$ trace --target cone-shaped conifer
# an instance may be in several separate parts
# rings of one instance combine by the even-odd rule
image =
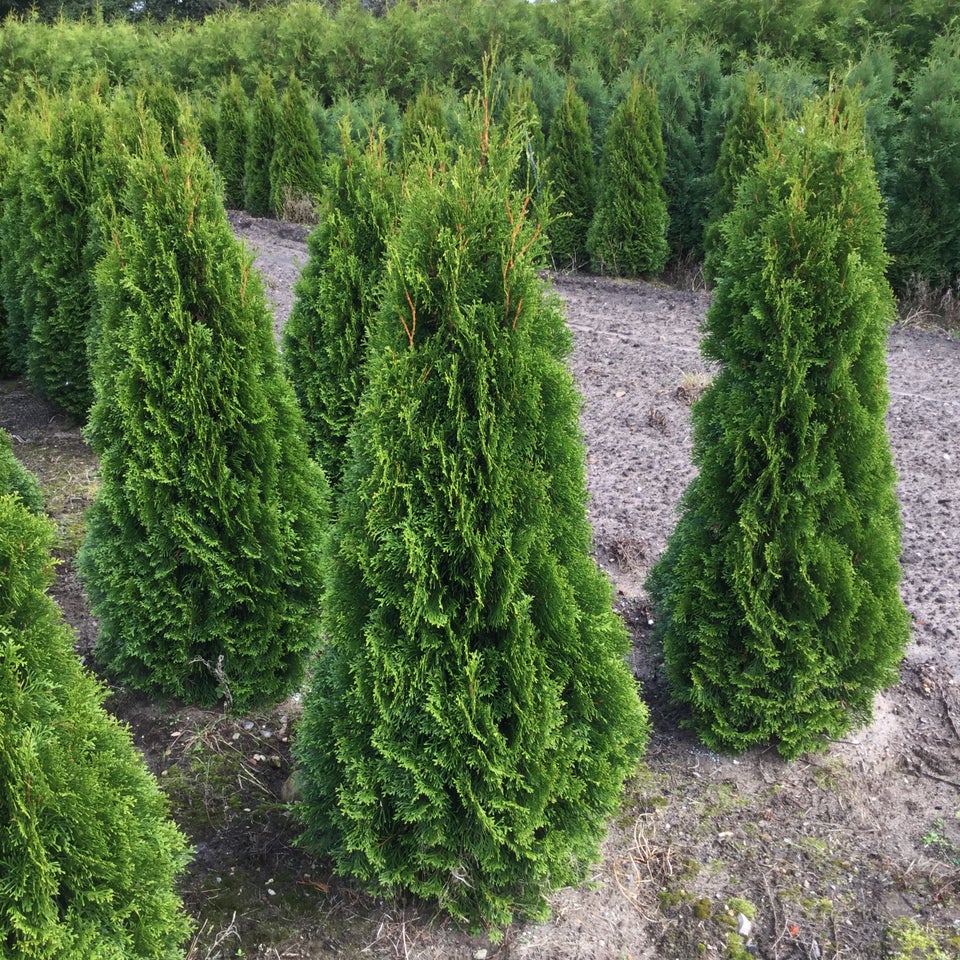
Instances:
[[[280,700],[300,681],[304,656],[316,645],[320,539],[324,529],[325,494],[322,473],[310,460],[296,398],[282,373],[261,282],[232,234],[204,151],[189,140],[166,156],[154,127],[146,123],[140,157],[131,158],[122,216],[96,278],[102,303],[100,348],[96,365],[96,395],[88,435],[101,460],[102,486],[88,516],[88,535],[79,557],[94,611],[102,622],[96,654],[108,671],[135,686],[206,705],[223,696],[236,711]]]
[[[665,155],[657,97],[654,88],[639,77],[634,77],[630,90],[609,121],[601,161],[597,204],[588,237],[588,246],[594,271],[629,277],[654,276],[664,268],[669,252],[667,237],[668,216],[666,195],[662,183],[665,167]]]
[[[444,114],[443,100],[440,93],[426,80],[416,98],[409,103],[404,113],[401,135],[400,155],[410,162],[414,162],[426,145],[438,139],[443,140],[447,139],[447,132]]]
[[[383,272],[386,235],[395,220],[398,187],[386,159],[383,132],[372,133],[366,150],[352,141],[348,119],[341,124],[342,154],[330,162],[320,221],[308,240],[310,257],[297,284],[295,304],[283,333],[284,361],[304,413],[315,454],[330,483],[337,486],[343,473],[348,433],[357,411],[364,382],[363,366],[367,345],[368,327],[379,302],[379,281]]]
[[[283,216],[285,204],[305,198],[312,202],[318,198],[322,188],[321,168],[322,160],[322,149],[318,131],[312,117],[302,85],[296,75],[291,75],[281,100],[276,139],[270,167],[271,207],[276,216]]]
[[[263,217],[271,214],[270,168],[275,147],[279,117],[279,105],[275,88],[271,76],[265,72],[261,72],[253,99],[251,125],[245,160],[245,208],[252,216]]]
[[[684,494],[680,521],[647,584],[657,608],[669,679],[676,699],[689,705],[697,732],[710,748],[736,751],[772,741],[786,758],[820,746],[870,718],[875,692],[892,683],[908,637],[908,618],[899,595],[899,513],[891,455],[884,422],[887,399],[885,344],[895,305],[884,275],[886,264],[880,199],[857,108],[843,90],[809,106],[770,140],[770,148],[740,186],[737,205],[722,225],[728,258],[706,319],[705,356],[723,367],[694,409],[694,458],[700,472]]]
[[[307,844],[332,855],[339,869],[375,889],[407,891],[437,900],[457,919],[503,925],[515,915],[543,916],[547,892],[582,879],[646,739],[646,712],[625,662],[626,632],[612,609],[610,584],[590,557],[591,535],[586,517],[585,456],[578,420],[581,401],[566,362],[572,344],[559,301],[547,295],[535,271],[542,263],[542,230],[529,219],[530,200],[513,187],[522,131],[490,128],[481,105],[473,103],[467,141],[452,165],[435,156],[409,178],[397,230],[388,239],[384,302],[374,336],[368,384],[351,440],[351,459],[332,540],[324,608],[326,646],[317,663],[297,739]]]
[[[593,215],[596,199],[596,175],[591,134],[586,103],[577,93],[575,83],[571,78],[567,83],[564,98],[551,126],[547,154],[550,158],[556,218],[550,225],[551,254],[554,264],[560,268],[577,268],[587,262],[586,238]]]
[[[164,798],[133,746],[129,733],[103,710],[104,690],[81,667],[72,650],[72,635],[46,590],[52,580],[50,522],[29,512],[15,496],[0,495],[0,754],[0,926],[5,960],[172,960],[183,957],[182,945],[189,931],[174,884],[186,861],[186,842],[168,818]]]
[[[234,73],[224,85],[219,98],[217,118],[215,155],[217,167],[223,180],[224,202],[230,209],[242,209],[245,201],[245,175],[246,155],[250,134],[250,120],[248,114],[248,100],[240,79]]]
[[[704,229],[705,262],[704,275],[710,283],[715,282],[719,274],[724,254],[721,224],[723,219],[734,207],[739,182],[766,150],[766,138],[769,131],[776,126],[776,107],[759,92],[760,76],[750,71],[743,79],[743,86],[737,98],[731,118],[725,130],[715,170],[715,191],[709,217]]]
[[[95,196],[99,150],[104,139],[106,108],[101,100],[98,87],[75,89],[48,105],[45,119],[27,157],[23,183],[21,216],[32,236],[30,266],[33,277],[33,291],[25,321],[30,334],[27,349],[27,374],[32,385],[40,394],[62,405],[78,418],[84,421],[93,398],[87,359],[87,333],[95,299],[92,276],[95,258],[88,242],[91,227],[90,216]]]
[[[10,435],[4,430],[0,428],[0,494],[15,494],[27,508],[34,513],[41,513],[44,508],[44,499],[37,479],[15,456]]]

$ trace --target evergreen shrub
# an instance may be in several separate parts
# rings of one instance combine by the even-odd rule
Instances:
[[[596,195],[596,170],[593,153],[593,145],[586,104],[577,92],[572,78],[567,84],[563,100],[551,126],[547,150],[551,163],[551,177],[555,199],[555,218],[550,225],[551,254],[554,265],[561,268],[577,268],[587,263],[586,238],[593,215]]]
[[[613,610],[610,583],[591,558],[591,534],[586,516],[585,451],[578,421],[581,400],[567,364],[572,345],[559,300],[548,295],[536,273],[543,263],[543,230],[529,216],[530,198],[514,187],[523,130],[490,127],[486,105],[473,99],[466,138],[453,164],[437,151],[408,175],[397,230],[388,236],[383,305],[374,328],[368,383],[360,405],[329,552],[324,608],[325,646],[315,665],[297,740],[305,844],[333,857],[339,871],[380,892],[406,891],[436,900],[461,922],[499,926],[518,916],[544,917],[548,892],[583,879],[647,737],[647,714],[625,661],[628,637]]]
[[[267,72],[261,72],[253,99],[250,132],[246,150],[244,179],[245,193],[245,210],[253,216],[260,217],[268,216],[272,211],[271,202],[270,172],[279,121],[279,104],[272,78]]]
[[[102,486],[88,514],[88,532],[78,560],[101,629],[95,654],[110,673],[136,687],[204,705],[224,699],[235,711],[277,702],[301,680],[304,657],[316,644],[320,541],[325,532],[325,480],[310,458],[294,393],[283,375],[261,283],[231,231],[205,152],[190,140],[165,155],[156,127],[144,120],[140,155],[131,157],[122,206],[106,256],[97,271],[101,332],[95,370],[96,399],[87,434],[101,461]]]
[[[32,273],[31,284],[32,295],[25,301],[25,324],[30,333],[27,348],[27,375],[34,390],[59,404],[83,422],[93,399],[87,357],[87,334],[95,299],[92,277],[97,251],[89,245],[91,209],[95,201],[99,155],[105,134],[106,110],[97,84],[74,89],[46,104],[37,135],[28,147],[21,193],[21,223],[30,233],[28,270]]]
[[[285,206],[304,199],[311,204],[320,195],[322,188],[321,170],[322,150],[318,129],[313,120],[304,90],[296,75],[291,75],[282,96],[273,153],[270,166],[271,208],[276,216],[283,217]]]
[[[889,241],[893,260],[892,279],[899,290],[918,276],[936,286],[947,287],[960,278],[960,27],[936,40],[926,63],[912,78],[906,116],[896,152],[896,182],[891,203]]]
[[[760,75],[749,71],[742,79],[742,86],[738,92],[730,120],[726,127],[715,169],[715,190],[704,230],[705,259],[704,264],[705,277],[711,284],[716,281],[721,270],[724,255],[722,225],[724,217],[734,208],[739,181],[749,172],[760,156],[766,152],[768,131],[776,127],[777,108],[760,92]]]
[[[331,485],[337,485],[343,475],[349,429],[355,417],[364,383],[364,366],[369,326],[378,306],[387,234],[394,224],[399,187],[387,161],[383,132],[372,134],[365,149],[353,142],[348,122],[341,123],[341,154],[330,159],[319,224],[308,239],[309,258],[296,285],[294,306],[283,333],[283,359],[304,413],[313,450]]]
[[[27,509],[36,514],[42,513],[44,509],[44,500],[39,483],[34,475],[16,458],[10,435],[0,427],[0,495],[15,494]]]
[[[648,580],[673,695],[690,709],[694,726],[709,748],[733,752],[772,741],[783,756],[791,759],[870,719],[875,692],[894,682],[909,633],[909,619],[899,595],[899,513],[893,464],[884,422],[887,398],[885,346],[895,306],[885,275],[884,226],[875,174],[865,150],[861,110],[842,89],[807,105],[799,117],[768,133],[769,148],[739,186],[736,206],[722,224],[727,259],[707,315],[703,354],[723,367],[693,409],[694,460],[700,471],[682,497],[680,521]]]
[[[587,240],[594,271],[629,277],[654,276],[662,271],[669,253],[667,238],[668,221],[667,199],[662,183],[665,167],[665,156],[656,92],[646,80],[635,75],[627,95],[613,114],[608,125],[600,167],[597,203]]]
[[[246,157],[250,132],[249,104],[246,94],[238,77],[233,73],[223,86],[218,102],[215,155],[217,168],[223,180],[224,200],[229,209],[243,209],[245,200],[245,175]]]
[[[53,580],[52,527],[48,520],[31,514],[16,497],[0,494],[0,697],[0,926],[5,960],[173,960],[184,957],[182,945],[190,930],[174,885],[186,864],[186,842],[167,815],[166,802],[124,728],[102,708],[105,691],[80,665],[72,650],[73,636],[46,591]]]

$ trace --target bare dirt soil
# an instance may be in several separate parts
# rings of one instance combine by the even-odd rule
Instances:
[[[577,344],[572,364],[585,398],[583,417],[597,558],[617,586],[616,602],[634,637],[634,665],[656,725],[645,761],[630,782],[589,885],[556,894],[550,922],[516,926],[498,944],[482,933],[459,931],[427,904],[366,896],[332,875],[330,866],[294,846],[298,830],[288,807],[289,747],[300,707],[295,697],[264,716],[236,717],[151,700],[115,687],[107,705],[130,724],[137,743],[170,795],[174,815],[195,844],[195,857],[183,882],[187,908],[198,920],[189,958],[450,958],[454,960],[621,960],[759,956],[771,960],[870,960],[894,954],[888,927],[905,916],[948,957],[960,956],[960,395],[960,342],[938,332],[897,326],[889,340],[890,435],[898,469],[903,516],[903,595],[915,624],[898,685],[878,698],[875,724],[820,753],[786,765],[771,748],[733,757],[714,755],[679,727],[682,716],[667,698],[658,651],[652,648],[643,579],[675,523],[675,504],[691,476],[689,407],[710,374],[698,352],[699,328],[710,300],[705,293],[577,275],[553,276]],[[96,631],[71,563],[82,534],[82,515],[96,488],[96,465],[77,427],[18,382],[0,384],[0,424],[11,432],[19,457],[41,477],[59,532],[57,597],[78,634],[78,651],[88,659]],[[292,305],[293,284],[307,257],[304,228],[231,214],[234,226],[256,256],[280,329]]]

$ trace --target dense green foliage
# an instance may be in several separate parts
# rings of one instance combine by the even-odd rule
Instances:
[[[596,190],[596,175],[591,134],[586,103],[577,92],[572,78],[567,84],[562,105],[551,126],[547,154],[550,158],[550,172],[555,194],[555,218],[550,227],[551,254],[554,265],[559,268],[577,268],[587,262],[586,237],[593,214]]]
[[[903,285],[915,276],[925,278],[940,286],[960,279],[960,33],[959,29],[937,40],[928,61],[915,76],[911,85],[907,114],[897,151],[897,173],[891,207],[890,249],[894,259],[894,280]]]
[[[245,187],[245,209],[253,216],[262,217],[271,213],[270,165],[275,147],[279,117],[279,106],[273,81],[269,74],[261,72],[253,99],[250,131],[245,159],[244,183]]]
[[[658,95],[665,159],[663,182],[668,204],[667,238],[673,259],[700,260],[704,254],[703,226],[713,205],[714,170],[729,108],[729,88],[744,71],[756,71],[768,96],[792,115],[803,98],[827,90],[832,77],[848,77],[863,87],[867,110],[867,135],[875,154],[881,189],[894,217],[888,239],[894,258],[892,277],[899,288],[911,284],[915,275],[942,286],[955,280],[952,141],[950,80],[957,59],[950,29],[958,14],[955,1],[909,0],[838,5],[819,0],[728,2],[724,0],[579,0],[575,3],[519,0],[435,0],[426,4],[407,0],[381,5],[355,0],[326,4],[298,0],[241,10],[227,0],[210,16],[204,0],[171,6],[164,1],[142,8],[199,18],[191,25],[119,22],[112,2],[82,21],[64,20],[51,27],[36,18],[8,19],[0,30],[0,86],[11,103],[20,86],[31,99],[102,75],[112,90],[139,85],[187,94],[204,124],[203,142],[216,154],[214,103],[227,79],[234,74],[249,96],[264,76],[282,85],[295,73],[323,143],[336,151],[338,122],[346,115],[361,138],[380,122],[386,129],[389,156],[407,151],[406,142],[392,139],[419,91],[434,92],[443,103],[444,125],[456,140],[460,98],[478,84],[480,55],[494,50],[504,89],[524,83],[547,134],[559,112],[567,79],[572,77],[587,105],[598,159],[613,104],[620,103],[634,73],[645,73]],[[311,168],[288,197],[281,182],[265,204],[259,184],[250,196],[251,213],[272,210],[310,219],[310,197],[317,193]],[[270,131],[263,132],[256,169],[267,177],[274,152]],[[275,166],[297,170],[315,150],[295,148]],[[74,0],[64,8],[68,17],[84,6]]]
[[[93,400],[86,351],[88,325],[94,305],[92,272],[97,252],[89,246],[90,218],[96,197],[96,170],[106,122],[106,110],[97,87],[76,89],[46,104],[40,120],[39,135],[32,139],[25,159],[20,200],[20,222],[32,237],[21,249],[28,252],[22,267],[29,272],[32,295],[22,300],[25,328],[28,333],[26,350],[28,378],[38,392],[59,404],[83,421]]]
[[[456,161],[434,152],[409,174],[397,230],[388,237],[384,301],[373,337],[368,382],[351,439],[351,455],[330,547],[323,619],[327,644],[315,667],[297,740],[307,844],[334,857],[338,870],[380,891],[404,890],[439,901],[456,919],[503,925],[516,915],[542,917],[550,890],[582,880],[646,739],[646,712],[625,662],[626,635],[612,607],[609,583],[590,556],[591,534],[587,521],[584,447],[578,425],[580,398],[566,363],[572,345],[559,302],[547,295],[535,272],[542,263],[542,232],[529,216],[529,197],[514,188],[522,131],[490,128],[477,101]]]
[[[752,71],[743,78],[730,121],[726,126],[715,170],[715,189],[704,233],[705,256],[704,265],[705,275],[711,283],[716,280],[720,272],[724,255],[723,218],[733,209],[740,180],[750,171],[759,157],[766,152],[768,136],[776,126],[774,115],[775,109],[760,91],[760,77]]]
[[[307,242],[310,256],[297,283],[295,303],[283,333],[283,358],[303,410],[315,454],[331,484],[338,485],[342,476],[349,429],[354,420],[364,382],[363,367],[367,345],[368,327],[377,308],[387,233],[393,225],[398,187],[395,174],[388,169],[382,135],[373,134],[365,150],[352,142],[346,122],[341,130],[343,155],[331,160],[319,223]]]
[[[322,191],[322,151],[319,133],[313,119],[302,85],[296,75],[291,75],[281,99],[273,151],[270,164],[271,208],[276,215],[294,219],[290,213],[291,206],[299,202],[314,203]]]
[[[700,471],[683,496],[680,521],[647,584],[659,612],[657,634],[662,639],[674,697],[690,706],[696,730],[711,748],[736,751],[772,740],[785,757],[794,757],[870,718],[875,692],[893,682],[909,633],[909,621],[899,595],[899,515],[893,466],[884,424],[887,401],[885,344],[895,307],[884,274],[883,222],[874,172],[865,151],[861,118],[843,90],[807,107],[798,119],[787,122],[739,188],[737,205],[722,225],[727,258],[706,320],[705,356],[723,367],[694,409],[694,459]]]
[[[242,209],[246,198],[245,189],[245,171],[250,129],[249,107],[245,91],[236,75],[232,75],[225,84],[219,97],[216,130],[216,164],[223,181],[224,201],[229,209]]]
[[[282,372],[261,284],[231,232],[204,152],[188,141],[165,155],[156,128],[144,121],[140,156],[132,157],[121,209],[107,256],[96,273],[102,305],[100,347],[95,366],[96,399],[89,423],[89,439],[101,459],[102,486],[88,516],[88,534],[78,559],[100,627],[96,656],[111,673],[139,687],[206,705],[223,698],[238,711],[281,699],[301,680],[304,656],[317,644],[318,563],[325,513],[323,476],[310,460],[296,399]]]
[[[172,960],[183,956],[182,945],[189,931],[174,884],[186,861],[185,840],[167,817],[165,800],[133,745],[129,732],[103,710],[104,690],[80,665],[72,650],[73,636],[46,591],[53,579],[50,522],[29,512],[16,497],[0,493],[0,703],[0,925],[5,960]]]
[[[0,429],[0,495],[15,494],[27,509],[38,514],[44,510],[44,501],[40,486],[35,476],[21,464],[14,454],[11,438],[5,430]]]
[[[655,91],[646,81],[634,75],[629,91],[609,121],[601,163],[597,203],[587,240],[592,263],[595,271],[630,277],[657,275],[664,266],[668,257],[667,228],[668,224],[667,199],[662,183],[665,165],[660,116]]]

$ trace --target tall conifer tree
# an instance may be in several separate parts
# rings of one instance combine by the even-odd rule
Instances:
[[[15,494],[31,512],[39,514],[44,510],[44,499],[37,479],[15,456],[10,435],[0,427],[0,494]]]
[[[271,206],[276,216],[283,216],[286,203],[306,198],[312,202],[318,198],[322,189],[321,167],[322,163],[322,148],[318,130],[313,120],[303,87],[296,75],[291,75],[281,100],[276,138],[270,166]]]
[[[46,119],[27,154],[23,183],[21,216],[33,239],[29,245],[33,295],[29,299],[25,322],[30,334],[27,349],[27,375],[34,388],[84,421],[93,396],[87,360],[87,332],[94,306],[93,271],[96,256],[88,243],[96,191],[96,176],[106,120],[106,108],[101,99],[98,85],[74,89],[48,105]]]
[[[351,137],[348,119],[341,123],[342,156],[331,159],[319,224],[308,240],[310,257],[297,284],[295,304],[283,333],[283,359],[300,401],[315,453],[331,484],[338,484],[343,472],[349,430],[357,411],[364,382],[364,366],[369,326],[377,308],[384,263],[386,236],[395,218],[399,188],[387,162],[383,132],[372,132],[366,150],[355,143]]]
[[[250,136],[250,119],[248,113],[248,100],[241,81],[234,73],[224,84],[219,98],[216,131],[216,146],[215,155],[217,167],[223,179],[224,199],[228,208],[242,209],[245,201],[245,171],[247,147]]]
[[[556,217],[550,227],[551,252],[554,264],[562,268],[576,268],[587,263],[586,238],[593,215],[596,199],[596,175],[592,140],[586,104],[577,92],[575,82],[571,78],[567,83],[564,98],[551,126],[547,154],[550,158]]]
[[[270,180],[270,168],[275,147],[279,120],[279,105],[275,88],[270,74],[261,71],[253,100],[250,132],[245,160],[245,208],[252,216],[263,217],[272,214]]]
[[[657,607],[669,678],[675,697],[691,708],[694,725],[708,747],[734,751],[773,741],[784,757],[794,757],[870,718],[875,692],[893,682],[910,630],[899,592],[899,514],[893,465],[884,423],[887,400],[885,344],[895,305],[884,274],[883,220],[874,170],[866,154],[860,113],[842,90],[806,107],[800,117],[769,138],[770,148],[740,185],[737,205],[722,225],[728,258],[706,320],[705,356],[723,367],[694,409],[694,458],[700,471],[683,496],[681,518],[647,584]]]
[[[503,925],[516,915],[543,916],[547,892],[582,879],[646,739],[646,712],[624,659],[628,638],[612,609],[610,584],[590,556],[583,443],[578,422],[580,399],[566,362],[572,345],[559,301],[547,295],[535,272],[542,262],[542,230],[529,217],[530,201],[514,187],[521,131],[490,129],[481,105],[473,101],[467,139],[453,165],[434,154],[408,180],[398,230],[388,239],[384,305],[376,328],[369,380],[351,440],[352,457],[331,544],[324,609],[327,644],[316,665],[297,739],[307,844],[333,855],[339,869],[372,887],[435,898],[458,919]]]
[[[96,367],[96,398],[88,435],[101,460],[102,486],[88,516],[88,535],[79,557],[94,611],[102,622],[96,655],[110,672],[136,686],[206,705],[223,696],[236,711],[282,699],[301,679],[304,656],[316,645],[320,542],[325,516],[324,479],[309,457],[301,414],[281,368],[261,283],[232,234],[204,151],[189,140],[166,156],[150,123],[145,125],[141,155],[131,159],[122,215],[97,277],[102,306],[100,347]]]
[[[766,149],[768,132],[776,126],[776,111],[774,105],[764,98],[760,90],[760,76],[751,70],[742,80],[743,85],[737,97],[733,112],[724,134],[715,170],[715,191],[704,233],[705,260],[704,272],[708,282],[715,282],[719,274],[724,255],[722,227],[723,218],[734,208],[738,184]]]
[[[50,548],[53,537],[50,521],[30,513],[17,497],[0,492],[0,762],[0,925],[5,960],[89,960],[95,958],[133,960],[175,960],[183,957],[183,943],[190,929],[174,885],[186,862],[186,842],[168,817],[165,800],[131,741],[130,733],[103,710],[104,689],[82,669],[72,650],[73,636],[46,591],[54,577]]]
[[[587,242],[594,270],[627,277],[654,276],[662,271],[669,253],[667,234],[668,219],[667,199],[662,183],[665,167],[665,154],[656,92],[645,79],[635,76],[626,96],[609,121],[601,161],[597,203]]]

